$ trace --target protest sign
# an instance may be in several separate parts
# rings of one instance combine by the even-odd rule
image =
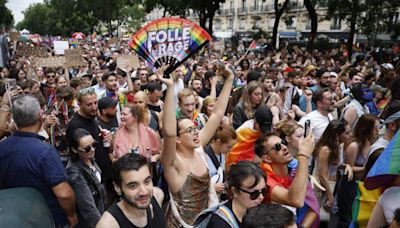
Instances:
[[[118,38],[116,37],[111,37],[108,41],[107,43],[109,47],[110,46],[116,44],[118,44]]]
[[[9,37],[10,35],[10,40],[13,41],[19,41],[21,36],[20,37],[20,33],[18,32],[10,32]]]
[[[16,52],[17,56],[24,57],[40,57],[44,58],[48,56],[47,51],[48,53],[48,51],[46,47],[42,47],[32,46],[29,44],[24,43],[20,43],[16,48]]]
[[[82,53],[83,55],[82,49],[70,49],[64,51],[65,53],[66,65],[69,67],[73,67],[84,66],[85,64],[82,58]]]
[[[140,65],[140,64],[138,56],[134,55],[119,55],[117,58],[117,67],[122,69],[127,70],[135,69],[141,66]]]
[[[161,18],[150,23],[133,35],[130,45],[147,63],[156,68],[168,64],[171,66],[166,70],[166,74],[170,73],[199,50],[211,40],[211,36],[202,28],[198,25],[188,20],[180,18]]]
[[[69,45],[68,41],[54,41],[53,43],[54,47],[54,51],[55,55],[64,55],[64,50],[69,49]]]
[[[45,67],[60,67],[65,65],[66,61],[65,57],[63,56],[55,56],[57,57],[39,58],[35,58],[34,61],[36,66]]]

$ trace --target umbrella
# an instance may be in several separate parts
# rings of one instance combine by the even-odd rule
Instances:
[[[71,37],[72,38],[85,40],[86,38],[86,36],[81,32],[76,32],[72,34]]]
[[[38,43],[42,41],[42,39],[40,35],[38,34],[31,34],[33,35],[29,35],[28,38],[30,40],[34,43]]]

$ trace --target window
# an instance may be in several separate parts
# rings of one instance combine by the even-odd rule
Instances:
[[[215,19],[215,30],[219,30],[217,31],[221,30],[221,20],[217,19],[216,21]]]
[[[233,27],[233,18],[229,18],[228,20],[228,24],[227,29],[232,29]]]
[[[337,16],[336,16],[331,20],[332,22],[330,29],[331,27],[331,30],[340,30],[341,28],[341,19]]]
[[[291,17],[287,20],[287,29],[296,29],[297,23],[297,18],[293,16]]]
[[[240,20],[239,27],[240,30],[244,30],[245,29],[246,19],[245,18],[241,18]]]

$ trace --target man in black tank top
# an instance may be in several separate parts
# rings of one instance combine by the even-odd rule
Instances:
[[[153,186],[150,172],[146,158],[134,153],[129,153],[122,157],[113,164],[113,168],[114,186],[121,199],[118,203],[115,203],[107,209],[102,216],[96,228],[132,227],[161,228],[166,227],[162,210],[160,206],[164,196],[161,190]]]

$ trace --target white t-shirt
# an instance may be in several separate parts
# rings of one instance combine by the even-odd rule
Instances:
[[[321,114],[318,110],[315,110],[303,116],[298,123],[304,128],[306,120],[310,120],[310,129],[315,138],[316,143],[318,142],[326,128],[330,122],[333,118],[332,114],[329,113],[327,117]]]
[[[387,188],[384,192],[380,197],[378,202],[380,206],[382,206],[384,214],[385,217],[388,224],[392,222],[394,215],[395,210],[400,207],[400,187],[398,186]]]

